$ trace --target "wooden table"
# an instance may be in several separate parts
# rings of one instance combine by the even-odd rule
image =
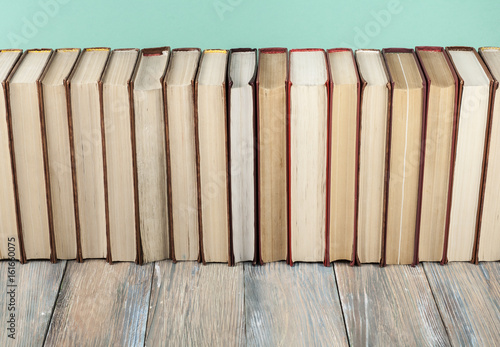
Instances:
[[[91,260],[80,263],[65,260],[53,265],[45,261],[32,261],[25,265],[16,264],[16,340],[8,339],[7,322],[9,318],[7,288],[7,261],[0,262],[0,304],[0,346],[169,346],[332,346],[341,345],[362,346],[500,346],[500,262],[483,263],[478,266],[467,263],[453,263],[443,266],[433,263],[426,263],[417,267],[365,265],[351,268],[347,263],[337,263],[329,268],[316,264],[296,264],[293,268],[281,262],[256,267],[245,263],[232,267],[222,264],[202,265],[194,262],[176,263],[166,261],[140,266],[129,263],[106,264],[104,260]]]

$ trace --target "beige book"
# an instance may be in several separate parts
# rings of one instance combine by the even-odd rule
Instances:
[[[425,90],[418,64],[412,50],[406,51],[390,52],[384,51],[384,56],[394,85],[392,101],[390,161],[390,175],[388,193],[386,243],[385,264],[412,264],[415,260],[414,255],[419,183],[422,123],[423,115],[423,101]]]
[[[254,80],[257,56],[256,50],[244,49],[231,50],[229,72],[230,85],[229,120],[230,173],[231,195],[231,213],[233,252],[235,262],[253,261],[255,257],[255,223],[256,219],[255,202],[255,167],[254,118],[255,114],[254,103]]]
[[[2,226],[0,229],[0,259],[12,258],[21,259],[20,242],[18,235],[19,227],[16,208],[16,196],[13,172],[13,160],[10,141],[11,135],[11,130],[6,101],[6,80],[22,54],[22,50],[17,49],[13,50],[0,50],[0,80],[2,84],[2,88],[0,88],[0,189],[0,219]]]
[[[268,48],[259,50],[259,64],[257,78],[257,86],[258,102],[257,106],[258,176],[258,196],[260,257],[259,261],[264,263],[285,260],[287,256],[287,186],[286,165],[287,161],[286,132],[287,106],[286,86],[287,80],[287,49]]]
[[[417,49],[418,55],[427,79],[427,109],[424,152],[425,158],[423,175],[419,243],[419,261],[443,261],[443,255],[446,231],[450,177],[450,169],[452,157],[454,122],[454,114],[456,106],[456,82],[443,49]]]
[[[495,88],[493,96],[489,141],[487,156],[487,168],[484,186],[484,194],[477,257],[477,261],[496,261],[500,260],[500,205],[499,201],[500,191],[500,91],[498,88],[498,82],[500,79],[500,48],[496,47],[485,47],[480,49],[481,54],[495,80]]]
[[[353,246],[355,231],[356,190],[357,176],[358,120],[358,75],[352,50],[328,50],[330,76],[332,88],[330,103],[331,107],[331,114],[330,181],[330,211],[330,225],[329,236],[330,240],[329,249],[330,261],[341,260],[353,260]]]
[[[77,229],[76,222],[73,184],[72,147],[70,140],[70,128],[68,120],[68,107],[65,83],[73,68],[81,50],[76,49],[59,49],[54,52],[54,56],[42,81],[43,99],[43,106],[47,139],[47,148],[49,165],[51,197],[55,244],[58,259],[77,259]]]
[[[88,48],[83,51],[69,79],[71,107],[71,115],[75,153],[75,167],[77,194],[79,233],[81,245],[79,252],[78,259],[89,258],[105,258],[107,254],[107,234],[105,200],[104,177],[103,145],[99,89],[102,74],[110,53],[109,48]]]
[[[447,50],[458,75],[463,82],[461,100],[458,118],[458,128],[450,218],[448,250],[447,256],[449,261],[470,261],[473,256],[480,191],[488,116],[488,112],[490,96],[490,78],[481,64],[477,53],[474,49],[449,47]]]
[[[198,141],[199,206],[202,253],[202,261],[207,262],[226,262],[231,263],[232,259],[229,256],[229,233],[230,229],[228,183],[228,162],[226,103],[226,88],[225,83],[228,52],[224,50],[204,50],[196,80],[196,125]]]
[[[176,260],[186,261],[199,259],[200,251],[197,178],[196,163],[195,118],[195,92],[194,83],[200,57],[200,49],[179,49],[172,51],[172,55],[165,81],[167,104],[167,113],[170,167],[172,192],[172,217],[173,251],[172,257]]]
[[[168,209],[169,200],[167,186],[167,158],[164,109],[162,82],[168,63],[170,52],[168,47],[147,48],[141,51],[137,68],[132,82],[133,88],[135,151],[137,182],[136,208],[138,217],[137,224],[140,235],[142,252],[140,261],[146,263],[170,258],[170,246],[169,233],[170,229]]]
[[[290,74],[289,107],[290,111],[289,130],[289,149],[290,153],[289,172],[289,187],[291,254],[290,262],[300,261],[307,262],[320,262],[325,261],[326,241],[326,212],[327,152],[328,98],[328,73],[325,52],[321,50],[290,50]]]
[[[109,62],[103,76],[102,116],[104,121],[105,157],[105,172],[106,200],[108,213],[110,253],[107,261],[133,261],[137,260],[136,224],[134,188],[134,174],[131,119],[130,89],[130,81],[135,68],[138,55],[138,49],[115,49],[111,54]]]
[[[387,140],[389,101],[390,94],[389,81],[383,57],[379,50],[356,50],[356,59],[360,76],[363,83],[361,94],[360,116],[361,120],[360,129],[359,173],[358,221],[357,244],[357,255],[361,263],[379,263],[382,259],[382,241],[384,233],[384,219],[386,195],[386,166],[387,158],[386,154]]]
[[[50,259],[55,261],[55,255],[51,247],[51,225],[50,192],[47,168],[46,139],[44,130],[43,117],[40,113],[40,97],[38,85],[42,75],[52,54],[52,50],[47,49],[29,50],[25,52],[20,63],[8,80],[9,99],[12,127],[12,133],[20,212],[21,228],[26,259]]]

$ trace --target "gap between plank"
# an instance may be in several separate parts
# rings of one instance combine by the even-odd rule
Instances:
[[[151,307],[152,288],[153,286],[154,277],[156,269],[157,261],[156,261],[154,262],[153,263],[153,269],[151,277],[150,289],[149,294],[148,307],[146,319],[145,332],[143,344],[143,347],[145,347],[148,336],[148,327],[149,315]],[[140,266],[145,266],[146,264],[142,265]]]
[[[448,340],[450,342],[450,346],[452,343],[451,337],[448,326],[444,323],[443,315],[436,299],[436,297],[433,289],[430,285],[430,283],[427,272],[427,265],[421,264],[423,270],[425,275],[426,280],[432,294],[434,302],[437,308],[443,325],[447,334]],[[445,265],[438,265],[441,266],[447,266]]]
[[[245,346],[247,346],[248,345],[247,340],[247,328],[246,319],[247,313],[246,294],[246,288],[245,273],[247,265],[245,262],[243,265],[243,290],[243,297],[244,309],[243,314],[244,324],[245,342]]]
[[[343,321],[346,334],[347,340],[349,346],[352,347],[351,342],[351,341],[347,327],[344,311],[344,307],[342,299],[340,293],[338,285],[338,283],[335,270],[336,264],[334,263],[335,264],[331,264],[333,272],[334,279],[335,281],[335,286],[339,300],[341,308],[342,316]]]
[[[53,316],[59,296],[61,292],[61,290],[62,284],[66,273],[67,265],[68,267],[68,262],[69,261],[65,260],[65,263],[62,276],[59,284],[57,294],[54,301],[51,312],[49,322],[47,325],[45,332],[44,337],[42,344],[42,346],[45,346],[46,340],[49,330],[50,327],[52,323]]]

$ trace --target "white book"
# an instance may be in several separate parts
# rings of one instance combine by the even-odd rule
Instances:
[[[328,74],[325,51],[321,49],[313,50],[290,50],[290,69],[289,111],[289,188],[291,253],[290,261],[321,262],[325,261],[326,229],[326,205],[327,159],[328,97]]]
[[[254,81],[256,69],[256,50],[236,50],[231,51],[229,72],[230,84],[229,135],[230,159],[229,164],[231,192],[231,211],[232,231],[233,253],[235,262],[255,260],[255,230],[256,226],[255,193],[255,130]]]
[[[500,192],[500,89],[498,89],[498,82],[500,79],[500,49],[497,47],[480,48],[481,54],[491,73],[496,81],[492,102],[493,108],[491,115],[491,119],[487,162],[487,166],[485,175],[483,204],[480,228],[479,241],[477,256],[477,261],[496,261],[500,260],[500,208],[499,200]]]
[[[474,49],[448,48],[448,52],[459,77],[463,82],[461,101],[458,117],[458,129],[455,158],[454,176],[453,181],[450,218],[448,249],[448,261],[468,261],[472,260],[476,231],[476,226],[483,164],[483,160],[487,126],[490,94],[490,78],[479,61],[477,53]]]

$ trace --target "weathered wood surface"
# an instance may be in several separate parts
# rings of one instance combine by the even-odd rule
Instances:
[[[479,266],[466,263],[451,263],[444,267],[431,262],[415,268],[404,266],[389,266],[382,269],[375,265],[351,267],[344,263],[335,263],[335,271],[320,264],[300,264],[290,267],[284,263],[273,263],[261,267],[248,264],[229,267],[224,264],[212,264],[205,266],[192,262],[174,264],[168,261],[143,266],[127,263],[106,264],[103,260],[90,260],[81,264],[63,261],[54,265],[46,261],[32,261],[22,267],[16,262],[16,341],[7,338],[8,295],[0,295],[0,318],[4,323],[0,335],[0,346],[40,346],[45,342],[46,346],[81,345],[85,346],[106,345],[126,346],[191,345],[244,346],[347,345],[347,339],[352,346],[365,345],[450,345],[492,346],[500,345],[500,262],[483,263]],[[0,287],[7,289],[8,262],[3,260],[0,264]]]
[[[146,342],[146,346],[245,346],[244,293],[243,265],[239,264],[234,267],[229,267],[225,264],[209,264],[205,266],[194,262],[181,262],[174,264],[168,260],[155,263],[148,322]]]
[[[0,287],[2,292],[0,296],[0,317],[1,321],[0,328],[0,346],[42,346],[45,337],[66,265],[65,261],[58,262],[57,264],[52,264],[47,261],[31,261],[24,265],[20,265],[19,262],[15,262],[15,283],[16,287],[7,287],[8,283],[8,261],[2,261],[0,264]],[[8,338],[7,322],[10,318],[11,312],[15,312],[15,339]],[[15,289],[15,311],[8,311],[8,305],[11,297],[6,294],[11,289]]]
[[[69,262],[67,267],[46,339],[46,346],[141,346],[144,342],[151,285],[153,264],[141,266],[131,263],[117,263],[110,265],[103,260],[88,260],[83,263]]]
[[[397,266],[389,266],[382,268],[376,265],[367,264],[360,267],[352,267],[345,263],[335,263],[335,269],[336,277],[350,343],[353,346],[369,345],[374,346],[449,346],[449,340],[424,272],[423,267]]]
[[[425,263],[424,268],[452,344],[458,346],[500,346],[500,262],[482,263],[478,266],[463,261],[442,266],[434,263]]]
[[[245,301],[247,346],[331,346],[348,345],[340,303],[332,268],[325,267],[321,264],[313,264],[299,263],[292,267],[283,262],[279,262],[259,266],[245,265]]]

